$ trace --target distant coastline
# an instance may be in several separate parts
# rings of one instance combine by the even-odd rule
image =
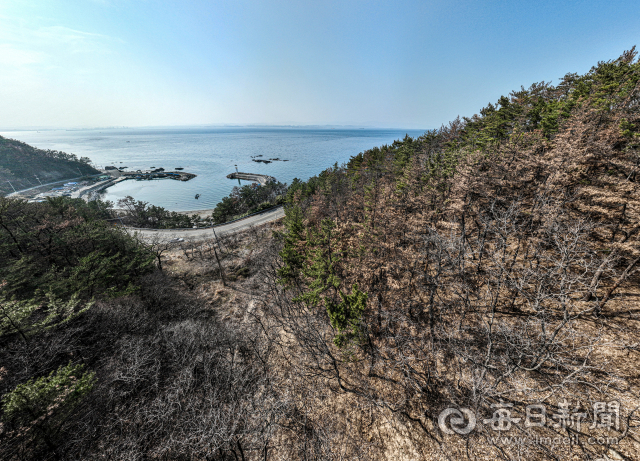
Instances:
[[[173,211],[190,212],[197,210],[212,209],[237,186],[241,186],[252,182],[227,179],[226,176],[238,170],[272,176],[281,182],[290,184],[294,178],[305,180],[330,166],[348,161],[350,157],[373,147],[392,143],[408,134],[414,138],[423,134],[424,130],[407,130],[336,127],[264,126],[227,126],[213,127],[179,127],[84,129],[0,133],[20,140],[41,149],[54,149],[90,158],[94,165],[102,171],[107,166],[128,166],[127,171],[148,170],[152,167],[163,167],[169,171],[179,167],[198,176],[188,182],[172,181],[125,181],[109,187],[102,195],[103,199],[115,202],[127,196]],[[266,163],[252,161],[275,158],[289,160]]]

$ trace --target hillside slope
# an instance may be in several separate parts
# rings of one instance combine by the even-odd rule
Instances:
[[[43,183],[58,181],[89,174],[95,174],[100,172],[89,165],[90,160],[85,157],[78,159],[75,155],[57,151],[39,149],[17,140],[0,137],[0,194],[6,194],[13,191],[11,184],[17,190],[28,188],[39,184],[38,179]]]
[[[599,63],[584,75],[567,74],[558,85],[536,84],[503,97],[473,117],[457,119],[442,128],[361,153],[344,166],[334,166],[306,182],[295,180],[287,192],[284,222],[202,240],[167,243],[157,238],[143,242],[104,221],[110,216],[106,203],[59,197],[39,204],[0,197],[0,340],[0,458],[10,460],[82,459],[235,460],[558,460],[640,460],[640,186],[640,64],[633,49],[615,60]]]
[[[294,183],[286,213],[281,267],[273,273],[273,296],[264,304],[274,332],[272,338],[281,345],[290,364],[291,376],[301,376],[298,385],[308,390],[323,389],[317,399],[305,402],[309,418],[320,423],[345,408],[367,409],[351,432],[363,431],[358,447],[373,443],[373,459],[600,459],[640,459],[637,437],[639,332],[640,196],[637,171],[640,164],[640,64],[633,49],[615,60],[597,63],[586,75],[567,74],[558,86],[542,83],[515,91],[482,109],[479,115],[456,120],[415,140],[409,138],[357,155],[346,168],[332,168],[307,183]],[[450,408],[461,417],[452,424],[465,425],[460,408],[473,413],[478,422],[471,433],[454,432],[438,417]],[[617,408],[616,427],[599,424],[596,401]],[[516,435],[535,441],[577,436],[581,443],[513,443],[507,436]],[[546,424],[528,427],[526,415],[531,405],[546,410]],[[556,423],[566,406],[573,419],[578,413],[584,422]],[[497,429],[501,416],[511,415],[515,419]]]

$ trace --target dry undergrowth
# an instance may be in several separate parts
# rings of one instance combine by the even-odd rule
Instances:
[[[288,334],[281,329],[279,339],[290,346],[271,357],[272,379],[282,396],[295,404],[295,424],[284,418],[271,439],[272,459],[293,459],[296,451],[300,450],[301,436],[309,439],[302,444],[322,459],[373,459],[406,460],[437,459],[495,459],[496,453],[501,451],[510,459],[536,459],[540,457],[562,459],[597,459],[595,454],[605,455],[612,459],[640,459],[637,425],[639,416],[632,412],[640,406],[640,383],[638,374],[640,291],[637,277],[625,283],[607,304],[606,311],[596,318],[583,319],[575,327],[575,334],[597,339],[590,351],[590,361],[607,373],[605,388],[593,387],[592,399],[618,400],[622,406],[621,419],[624,429],[616,433],[620,442],[607,447],[589,446],[587,452],[578,447],[572,453],[564,447],[542,446],[526,446],[519,450],[497,446],[480,437],[467,439],[457,435],[449,436],[442,434],[432,419],[424,417],[419,421],[407,418],[353,393],[343,392],[332,377],[301,372],[299,360],[304,360],[302,352]],[[185,242],[164,255],[164,269],[179,279],[187,290],[203,300],[227,322],[254,331],[270,323],[261,310],[274,301],[266,283],[277,246],[271,235],[271,230],[281,230],[281,225],[268,225],[220,240],[221,258],[227,286],[223,285],[212,249],[213,242]],[[562,397],[577,400],[569,388],[557,392],[549,401],[551,411],[556,409],[555,404]],[[440,372],[447,372],[444,362],[436,366]],[[304,420],[307,428],[295,426]],[[384,392],[386,387],[380,385],[378,392]],[[385,390],[398,392],[391,387]],[[584,391],[581,400],[586,399]]]
[[[624,76],[620,99],[605,99],[596,89],[589,103],[578,102],[557,134],[551,136],[538,129],[514,130],[502,139],[477,147],[475,143],[455,144],[464,126],[459,120],[436,134],[440,147],[419,142],[410,161],[392,149],[373,151],[361,158],[358,168],[327,170],[317,190],[303,199],[299,193],[287,214],[285,232],[274,238],[265,227],[222,239],[219,243],[186,244],[169,254],[165,266],[227,321],[262,340],[272,393],[287,406],[273,421],[268,445],[269,459],[536,459],[640,459],[640,382],[637,369],[640,362],[640,189],[637,185],[640,116],[638,110],[640,89],[635,68]],[[531,408],[547,411],[544,425],[531,425],[525,415]],[[633,50],[614,63],[602,64],[623,67],[634,61]],[[218,250],[228,286],[223,286],[214,247]],[[470,432],[455,431],[470,422],[470,414],[477,419]],[[438,419],[450,407],[455,419]],[[366,294],[366,307],[354,302]]]

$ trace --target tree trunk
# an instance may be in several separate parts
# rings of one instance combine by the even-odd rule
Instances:
[[[601,276],[607,264],[614,258],[617,253],[617,249],[614,249],[604,261],[600,265],[596,271],[592,280],[589,287],[588,291],[583,298],[583,301],[590,301],[594,296]]]
[[[599,309],[602,310],[604,306],[609,299],[613,292],[630,276],[638,270],[633,268],[640,260],[640,256],[631,262],[631,263],[625,270],[623,273],[614,284],[607,292],[599,305]]]
[[[224,287],[225,286],[226,288],[226,281],[224,276],[224,272],[222,267],[217,253],[216,246],[218,243],[217,234],[216,236],[215,229],[213,229],[213,231],[216,241],[216,245],[215,244],[213,248],[214,250],[214,254],[220,271],[221,279]]]

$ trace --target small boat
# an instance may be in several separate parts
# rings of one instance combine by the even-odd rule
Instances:
[[[195,197],[195,199],[199,199],[200,195],[201,194],[196,194]]]
[[[182,170],[185,168],[180,167],[176,167],[175,170]]]

